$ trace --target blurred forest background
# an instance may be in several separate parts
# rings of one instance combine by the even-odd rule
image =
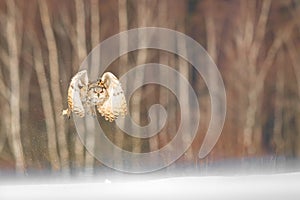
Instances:
[[[33,171],[43,171],[73,173],[87,169],[92,172],[105,167],[88,153],[78,138],[72,118],[68,120],[61,116],[62,109],[67,106],[67,88],[72,76],[76,74],[87,54],[102,41],[115,34],[132,28],[152,26],[164,27],[183,32],[197,41],[206,49],[219,68],[225,84],[227,97],[227,115],[223,131],[218,142],[209,155],[203,159],[198,159],[198,152],[210,121],[210,97],[204,81],[186,61],[170,53],[154,50],[140,50],[123,55],[110,66],[109,70],[120,76],[133,67],[144,63],[155,62],[171,66],[187,77],[197,93],[201,109],[201,118],[199,131],[192,145],[187,151],[174,165],[184,165],[198,169],[210,163],[227,160],[242,160],[246,158],[266,158],[272,160],[279,158],[297,160],[300,156],[300,1],[296,0],[159,0],[71,0],[67,1],[51,0],[0,0],[0,143],[0,175],[9,171],[21,174]],[[147,85],[136,91],[129,105],[131,114],[135,121],[142,125],[147,124],[147,111],[150,105],[158,102],[167,109],[169,115],[167,124],[159,134],[148,139],[140,139],[129,137],[117,129],[113,132],[107,132],[107,136],[117,145],[132,152],[149,152],[163,147],[174,135],[180,122],[180,109],[175,97],[166,88],[155,85]]]

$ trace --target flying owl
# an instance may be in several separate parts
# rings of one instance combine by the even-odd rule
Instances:
[[[86,114],[96,116],[96,110],[107,120],[111,122],[116,119],[120,116],[125,116],[127,112],[127,107],[125,97],[119,81],[111,72],[105,72],[100,79],[94,82],[90,82],[88,79],[87,72],[88,71],[84,70],[77,73],[72,79],[70,85],[68,89],[68,108],[64,110],[62,114],[66,115],[70,118],[72,112],[78,116],[83,118]]]

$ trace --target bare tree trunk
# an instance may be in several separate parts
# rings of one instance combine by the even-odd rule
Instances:
[[[268,0],[256,5],[256,1],[242,1],[241,18],[244,20],[239,20],[238,23],[242,21],[246,23],[239,25],[240,29],[236,32],[233,48],[237,48],[231,56],[231,60],[238,58],[234,66],[232,81],[236,79],[241,80],[241,84],[234,85],[237,90],[239,104],[237,106],[240,113],[247,113],[243,116],[240,116],[241,126],[243,134],[242,135],[241,142],[243,150],[243,154],[253,154],[263,150],[261,149],[262,133],[262,125],[261,120],[257,120],[261,115],[261,104],[263,96],[264,82],[269,70],[273,64],[275,56],[282,45],[282,40],[290,35],[293,22],[285,25],[283,29],[278,31],[275,35],[270,47],[266,50],[264,48],[270,45],[265,45],[266,43],[265,37],[267,33],[268,18],[270,11],[272,1]],[[258,5],[261,5],[261,10],[257,12]]]
[[[47,5],[46,1],[39,0],[38,5],[39,3],[39,8],[40,12],[42,25],[45,35],[48,48],[49,57],[50,73],[50,78],[51,80],[50,85],[53,99],[55,120],[57,135],[57,139],[59,147],[60,162],[63,170],[69,170],[69,155],[66,137],[64,121],[61,115],[62,107],[63,109],[62,102],[62,95],[60,89],[59,82],[60,84],[59,75],[58,51],[55,39],[53,30],[50,19],[50,14]]]
[[[0,131],[0,155],[4,148],[7,140],[5,139],[9,136],[10,130],[10,118],[11,120],[10,112],[9,101],[8,103],[5,99],[4,101],[1,101],[1,109],[4,113],[8,113],[1,119],[2,122]]]
[[[17,22],[16,16],[16,6],[14,0],[7,0],[8,15],[7,22],[7,36],[9,57],[11,90],[10,97],[11,124],[11,134],[9,138],[11,142],[16,164],[16,171],[21,174],[24,173],[25,167],[25,163],[23,150],[21,138],[20,121],[20,86],[19,67],[18,46],[16,26]]]
[[[206,37],[207,44],[206,45],[207,51],[210,57],[212,58],[213,62],[217,64],[218,62],[217,42],[217,29],[214,18],[214,14],[213,10],[214,6],[213,1],[208,1],[205,16]],[[214,85],[217,81],[217,76],[213,71],[212,66],[208,65],[206,70],[208,71],[208,79],[209,85]],[[209,157],[208,156],[205,160],[205,164],[207,165],[209,161]],[[217,93],[217,91],[211,91],[209,92],[216,93]]]
[[[3,98],[3,101],[1,97],[0,106],[1,104],[0,108],[4,114],[5,112],[6,114],[7,115],[2,115],[1,122],[4,124],[1,124],[0,137],[0,155],[6,143],[6,139],[10,132],[10,118],[11,120],[10,111],[10,104],[9,106],[10,99],[11,93],[10,95],[10,90],[5,84],[3,74],[1,69],[0,71],[0,94]],[[0,59],[6,68],[7,67],[9,66],[9,58],[8,54],[1,45],[0,50]],[[4,24],[5,20],[8,20],[1,13],[0,18],[0,24]],[[1,27],[2,31],[6,27]]]
[[[300,100],[300,68],[299,49],[298,51],[294,43],[289,38],[285,38],[285,40],[289,57],[290,57],[294,71],[297,83],[298,95]],[[297,107],[296,122],[298,131],[296,137],[296,148],[295,152],[297,157],[300,157],[300,116],[300,104],[299,102]]]
[[[76,27],[72,24],[71,17],[72,16],[68,15],[66,10],[62,10],[62,15],[61,19],[62,23],[62,26],[65,27],[65,34],[69,37],[71,46],[72,46],[72,65],[71,74],[73,74],[77,73],[78,69],[78,66],[77,66],[79,62],[78,59],[78,53],[77,40]]]
[[[137,122],[139,125],[141,122],[141,110],[142,90],[140,89],[135,92],[135,94],[132,98],[132,103],[131,108],[132,106],[132,113],[131,111],[132,116]],[[149,14],[150,10],[147,9],[146,1],[141,1],[137,6],[137,11],[138,15],[137,20],[138,18],[138,26],[141,27],[145,27],[146,25],[147,19],[148,21],[150,16]],[[147,58],[147,51],[145,50],[139,50],[137,56],[137,60],[136,64],[138,65],[143,64],[146,62]],[[142,142],[140,138],[136,138],[133,140],[132,147],[132,151],[136,153],[140,153],[141,151],[142,146]],[[140,72],[135,76],[136,78],[135,82],[138,84],[142,82],[144,78],[144,71]],[[143,43],[144,41],[143,36],[139,34],[138,38],[139,37],[138,41],[139,43]]]
[[[237,29],[233,38],[233,42],[228,43],[229,40],[224,41],[222,45],[224,48],[224,53],[226,54],[231,66],[230,70],[225,74],[225,82],[227,78],[228,85],[226,90],[228,102],[232,101],[236,102],[233,104],[228,104],[227,111],[227,118],[232,118],[233,124],[229,125],[234,139],[228,139],[228,145],[232,144],[231,146],[236,148],[232,151],[236,152],[235,155],[240,156],[244,153],[240,150],[244,147],[243,140],[243,135],[241,134],[236,135],[237,132],[242,132],[244,128],[245,120],[246,119],[245,115],[237,115],[236,112],[242,113],[246,113],[247,103],[247,97],[244,92],[248,90],[248,80],[249,76],[248,69],[245,58],[247,47],[245,40],[245,25],[247,23],[246,16],[249,8],[243,5],[248,1],[242,1],[239,9],[241,13],[239,17],[241,20],[236,23]],[[240,24],[240,21],[246,22],[244,24]],[[241,84],[234,84],[238,81]],[[241,66],[245,66],[242,69]]]
[[[26,161],[27,165],[27,169],[34,165],[34,159],[33,157],[35,153],[32,149],[32,142],[30,126],[27,125],[31,123],[30,118],[29,101],[30,103],[30,90],[32,89],[30,86],[32,75],[32,68],[33,64],[32,62],[28,63],[26,67],[22,74],[20,82],[21,96],[20,109],[21,107],[21,118],[22,120],[21,129],[23,133],[22,142],[24,149],[24,154]]]
[[[179,82],[179,92],[180,96],[179,97],[179,102],[183,103],[180,105],[185,107],[179,109],[183,110],[184,109],[186,110],[182,112],[181,116],[182,116],[181,120],[185,120],[189,125],[191,122],[191,116],[192,110],[190,110],[190,100],[188,84],[187,86],[184,82]],[[189,63],[183,59],[179,58],[177,60],[179,73],[183,76],[188,80],[190,80],[189,75]],[[185,55],[188,56],[187,52],[187,48],[185,39],[177,38],[177,48],[181,55]],[[184,159],[188,162],[192,161],[194,157],[192,146],[190,146],[184,155]],[[184,133],[182,139],[184,143],[187,143],[187,141],[191,141],[192,139],[191,133],[187,132],[188,133]],[[185,33],[185,30],[184,23],[183,23],[179,25],[179,31]]]
[[[81,63],[86,56],[87,54],[86,40],[85,23],[85,17],[84,2],[80,0],[75,0],[76,16],[76,26],[77,40],[78,54],[79,60]]]
[[[279,67],[276,72],[277,77],[276,80],[276,86],[274,115],[274,120],[273,137],[273,141],[275,148],[276,155],[284,152],[284,140],[282,132],[283,130],[283,118],[284,90],[284,71]]]
[[[0,47],[0,58],[2,62],[3,62],[5,66],[9,66],[9,56],[5,49],[1,46]]]
[[[90,3],[91,4],[90,6],[91,12],[90,10],[91,16],[91,36],[92,48],[94,48],[99,44],[100,40],[100,16],[99,9],[100,9],[98,0],[91,0]],[[90,153],[86,152],[85,159],[86,173],[88,173],[93,172],[93,171],[95,160],[94,158]],[[95,136],[90,134],[85,137],[87,146],[88,146],[92,149],[94,149],[95,143]],[[93,59],[97,59],[97,62],[99,62],[99,56],[101,55],[95,55],[96,57],[91,58]]]
[[[100,8],[99,1],[97,0],[91,0],[90,6],[91,8],[91,38],[92,48],[95,48],[100,42]]]
[[[261,49],[263,39],[264,39],[266,32],[267,21],[271,4],[271,0],[267,0],[263,2],[262,7],[256,28],[254,28],[255,20],[254,16],[249,19],[246,24],[245,35],[245,41],[249,49],[249,56],[248,60],[249,76],[250,80],[249,85],[250,90],[248,93],[248,105],[246,113],[246,122],[243,133],[244,144],[247,154],[253,154],[258,150],[254,148],[260,145],[256,144],[253,144],[253,136],[254,132],[255,120],[258,110],[259,102],[258,98],[261,90],[263,88],[264,78],[260,83],[257,79],[257,73],[256,66],[259,54],[259,50]],[[268,68],[263,65],[261,71],[264,71],[264,68]],[[254,32],[254,29],[258,31]]]
[[[128,29],[127,8],[127,0],[120,0],[118,1],[119,15],[119,32],[122,32],[127,30]],[[119,76],[125,73],[127,69],[128,61],[128,54],[127,54],[120,57],[119,64]],[[114,138],[114,143],[121,148],[123,148],[124,142],[124,135],[120,129],[116,129],[117,131]],[[128,48],[128,39],[127,37],[125,42],[120,40],[120,53],[127,50]],[[117,156],[119,154],[115,153],[114,156],[115,162],[117,162],[116,166],[122,167],[123,163],[123,158],[121,158]],[[123,120],[125,119],[119,119],[120,125],[121,127],[124,126],[125,121]],[[122,86],[126,91],[127,83],[126,85],[127,80],[124,81]]]
[[[35,38],[37,37],[33,37],[29,40],[32,42],[33,46],[33,51],[34,65],[38,81],[40,87],[40,91],[42,100],[42,105],[44,113],[47,133],[48,141],[48,150],[51,166],[53,170],[58,170],[61,168],[59,158],[56,139],[55,122],[52,104],[51,101],[51,97],[50,88],[47,79],[45,69],[43,63],[42,50],[39,43],[37,42]],[[35,35],[32,33],[28,33],[30,36]]]
[[[0,121],[4,124],[1,124],[0,135],[0,153],[1,153],[5,145],[6,139],[10,132],[10,118],[11,120],[9,103],[10,101],[10,95],[11,97],[10,91],[6,86],[5,84],[4,84],[2,71],[0,69],[0,95],[4,97],[2,101],[1,102],[0,107],[4,114],[5,112],[6,114],[7,115],[2,115],[2,120]]]
[[[80,0],[75,0],[76,18],[76,22],[77,46],[78,56],[79,62],[82,62],[84,58],[85,58],[87,54],[86,41],[85,22],[84,2]],[[75,154],[76,166],[78,167],[82,167],[84,166],[85,154],[85,149],[78,136],[77,135],[75,142]]]
[[[161,146],[166,145],[169,141],[169,136],[168,132],[173,130],[169,128],[172,121],[171,122],[171,118],[172,114],[170,114],[168,109],[168,118],[166,126],[168,126],[166,130],[166,132],[163,132],[158,135],[153,136],[149,141],[150,149],[151,151],[158,150]],[[162,23],[169,22],[170,22],[170,19],[168,15],[168,1],[164,1],[159,4],[158,17],[157,22],[158,26],[164,26],[164,24]],[[159,101],[159,103],[163,105],[167,105],[167,109],[168,107],[168,103],[170,100],[168,91],[161,87],[159,87],[158,95]],[[165,52],[159,52],[159,63],[162,64],[169,66],[170,59],[168,54]],[[157,113],[157,120],[156,124],[160,123],[161,118]],[[160,77],[160,81],[163,78],[167,78],[165,77]],[[170,79],[172,78],[168,77],[166,77]],[[172,120],[176,120],[176,118]],[[173,55],[172,58],[174,58]]]
[[[166,132],[162,132],[161,134],[153,136],[151,140],[149,141],[150,143],[150,150],[156,150],[158,149],[169,142],[170,136],[169,138],[170,133],[169,132],[173,130],[175,126],[174,125],[171,129],[172,123],[172,122],[176,121],[176,116],[175,119],[172,119],[171,116],[175,116],[175,114],[174,113],[170,113],[172,108],[170,107],[175,105],[170,105],[170,102],[169,91],[164,89],[165,88],[160,88],[159,91],[159,100],[160,104],[165,105],[168,109],[168,115],[169,119],[167,120],[168,126],[166,130]],[[169,63],[171,58],[164,52],[160,52],[159,57],[159,63],[162,64],[169,66]],[[157,124],[159,124],[161,119],[161,118],[158,114],[157,120]],[[172,79],[171,77],[160,77],[160,79],[165,78]],[[175,112],[175,110],[172,111]]]
[[[11,92],[7,86],[5,84],[3,80],[3,76],[1,70],[0,72],[0,93],[4,98],[6,100],[9,102],[10,100]]]
[[[267,53],[265,60],[263,61],[261,70],[256,74],[254,85],[252,89],[249,93],[249,104],[247,112],[247,119],[245,128],[244,133],[246,137],[249,141],[252,141],[252,133],[255,123],[255,118],[257,114],[257,107],[259,103],[259,96],[263,90],[265,77],[266,77],[267,73],[272,65],[275,57],[277,53],[282,45],[283,41],[284,40],[289,37],[292,31],[294,22],[293,24],[293,21],[292,23],[287,25],[282,31],[277,34],[272,44]],[[245,143],[249,145],[252,143]]]
[[[212,1],[208,1],[208,9],[206,9],[207,11],[205,15],[205,22],[206,32],[207,50],[209,55],[216,64],[217,62],[217,47],[216,34],[216,30],[215,23],[213,17],[213,12],[212,7],[213,9],[213,5]]]
[[[300,99],[300,69],[299,65],[300,65],[299,53],[294,43],[289,39],[291,38],[285,38],[285,43],[287,47],[288,54],[291,60],[292,66],[294,70],[295,75],[297,82],[297,87],[299,99]]]

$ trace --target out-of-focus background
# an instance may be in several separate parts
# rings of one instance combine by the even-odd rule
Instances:
[[[0,0],[0,175],[11,174],[43,174],[55,173],[74,174],[87,172],[94,174],[108,169],[88,153],[78,138],[72,117],[69,121],[62,116],[60,111],[67,106],[67,88],[72,76],[76,74],[80,65],[91,50],[102,41],[119,32],[138,27],[163,27],[182,32],[191,37],[203,46],[217,65],[223,78],[227,96],[227,112],[225,124],[221,136],[216,145],[206,158],[198,159],[198,153],[210,120],[210,97],[204,81],[188,62],[170,53],[154,50],[138,50],[122,56],[110,65],[109,70],[120,76],[132,68],[140,64],[155,62],[170,66],[186,76],[197,94],[201,110],[201,118],[199,131],[192,145],[185,154],[165,170],[190,169],[201,172],[213,169],[216,173],[226,168],[242,169],[248,172],[253,168],[260,167],[266,171],[299,170],[300,142],[300,2],[296,0],[196,0],[111,0],[72,0],[68,1],[46,0]],[[148,123],[147,113],[149,106],[158,102],[168,110],[168,122],[159,134],[148,139],[131,138],[116,128],[107,128],[106,134],[111,141],[126,150],[138,153],[154,151],[166,145],[174,136],[180,122],[180,108],[174,95],[165,88],[157,85],[146,85],[136,91],[129,104],[130,114],[137,123],[143,125]],[[109,126],[100,116],[99,121],[105,126]]]

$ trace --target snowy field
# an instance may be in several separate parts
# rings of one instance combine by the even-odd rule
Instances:
[[[284,173],[286,174],[262,175],[228,176],[186,177],[139,181],[128,181],[124,180],[118,181],[107,180],[99,182],[93,181],[87,181],[79,180],[60,183],[54,182],[45,183],[31,182],[23,182],[19,184],[9,183],[0,185],[0,200],[12,199],[33,200],[71,199],[69,200],[86,199],[90,200],[97,199],[187,199],[241,199],[245,200],[260,199],[283,199],[287,200],[296,199],[300,199],[300,173]]]

